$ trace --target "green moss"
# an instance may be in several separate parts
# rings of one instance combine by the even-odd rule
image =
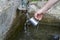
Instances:
[[[31,0],[34,1],[38,1],[36,0]]]

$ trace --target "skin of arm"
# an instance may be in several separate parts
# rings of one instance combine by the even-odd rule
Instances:
[[[43,15],[44,14],[56,3],[60,0],[48,0],[48,2],[43,6],[45,7],[43,7],[37,11],[34,15],[35,19],[40,20],[42,19]]]
[[[48,0],[48,2],[46,4],[41,10],[44,12],[48,11],[53,5],[59,1],[60,0]]]

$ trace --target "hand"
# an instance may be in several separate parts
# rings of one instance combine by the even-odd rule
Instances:
[[[37,11],[34,15],[35,19],[40,21],[41,19],[42,21],[43,16],[43,12],[44,11],[41,10]]]

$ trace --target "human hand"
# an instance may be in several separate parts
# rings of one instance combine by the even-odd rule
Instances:
[[[34,15],[35,19],[40,21],[41,19],[42,21],[43,16],[43,12],[44,11],[41,10],[37,11]]]

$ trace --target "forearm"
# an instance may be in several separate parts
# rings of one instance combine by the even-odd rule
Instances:
[[[57,1],[58,3],[58,0],[49,0],[43,8],[41,9],[44,13],[50,9]]]

